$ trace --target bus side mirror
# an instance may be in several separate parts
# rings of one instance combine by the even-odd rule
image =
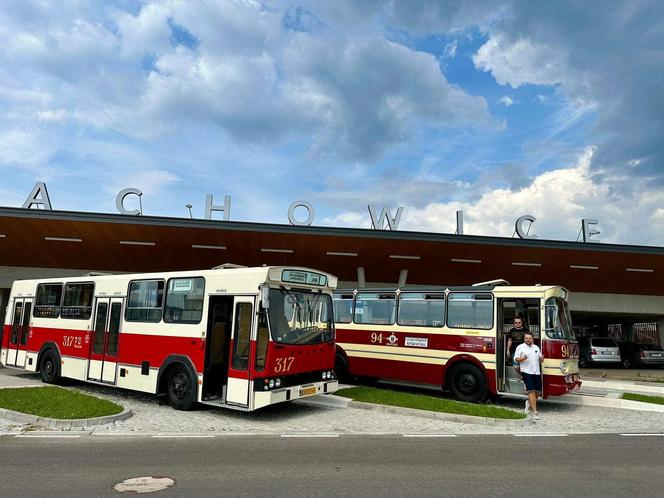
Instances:
[[[261,289],[260,293],[261,299],[261,303],[264,309],[269,309],[269,290],[270,290],[268,286],[262,286]]]

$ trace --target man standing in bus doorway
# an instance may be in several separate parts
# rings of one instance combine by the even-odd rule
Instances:
[[[506,350],[508,361],[515,357],[514,353],[518,345],[524,342],[524,334],[530,331],[524,324],[523,318],[521,316],[517,316],[514,320],[514,327],[510,329],[506,335],[507,339],[507,343]]]
[[[537,397],[541,394],[542,390],[541,370],[540,366],[544,359],[539,347],[533,343],[533,334],[527,330],[524,335],[524,343],[519,345],[516,349],[514,355],[515,361],[519,363],[521,374],[525,384],[528,395],[528,399],[525,403],[525,407],[526,413],[531,413],[534,420],[539,420],[537,408]]]

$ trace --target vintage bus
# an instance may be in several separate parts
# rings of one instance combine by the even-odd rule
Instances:
[[[40,373],[44,383],[55,383],[63,377],[156,394],[177,409],[189,410],[196,402],[246,411],[250,411],[276,403],[334,391],[339,387],[334,372],[335,351],[332,295],[338,278],[323,272],[299,267],[267,267],[249,268],[223,264],[211,270],[161,273],[113,275],[87,275],[82,277],[15,281],[12,287],[5,318],[0,361],[3,365]]]
[[[542,368],[544,397],[564,394],[580,387],[578,364],[578,343],[574,340],[567,299],[568,291],[560,286],[542,285],[517,287],[500,280],[464,287],[408,287],[393,289],[359,289],[337,290],[334,299],[337,345],[336,366],[338,373],[367,378],[394,380],[434,385],[448,390],[460,401],[482,402],[487,396],[508,393],[525,394],[521,377],[506,354],[507,341],[506,334],[511,328],[515,317],[521,317],[539,345],[545,358]]]

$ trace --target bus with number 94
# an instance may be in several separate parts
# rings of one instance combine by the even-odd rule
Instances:
[[[245,411],[251,411],[277,403],[337,391],[339,385],[334,372],[335,351],[332,294],[337,282],[336,276],[307,268],[278,266],[250,268],[227,264],[210,270],[114,275],[90,274],[80,277],[14,281],[4,321],[0,362],[5,366],[40,373],[43,382],[55,383],[64,378],[157,394],[176,409],[187,410],[199,403]]]
[[[403,381],[435,386],[445,389],[460,401],[481,402],[488,397],[502,394],[525,395],[523,380],[508,351],[508,345],[513,352],[517,344],[509,341],[514,321],[517,317],[533,335],[543,354],[542,375],[543,397],[555,396],[578,390],[581,384],[578,365],[579,347],[574,337],[568,302],[569,293],[565,288],[553,285],[511,286],[504,279],[467,286],[451,287],[414,286],[398,288],[336,290],[334,299],[337,345],[337,374],[363,378]]]

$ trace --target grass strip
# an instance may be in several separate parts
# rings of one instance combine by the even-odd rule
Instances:
[[[468,403],[451,400],[429,395],[362,386],[342,389],[335,392],[336,395],[346,397],[357,401],[378,404],[440,412],[503,419],[522,419],[526,417],[525,413],[505,408],[487,405]]]
[[[38,416],[59,419],[70,419],[91,418],[116,414],[122,411],[123,407],[114,403],[75,391],[56,387],[26,387],[24,388],[14,388],[0,389],[0,407],[15,411]]]
[[[632,393],[624,393],[621,399],[650,403],[664,405],[664,397],[658,396],[654,396],[644,395]]]

